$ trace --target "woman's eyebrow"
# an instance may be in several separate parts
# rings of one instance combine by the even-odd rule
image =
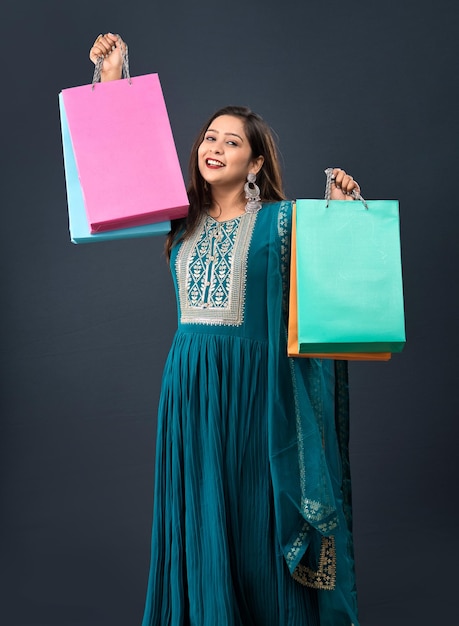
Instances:
[[[235,133],[225,133],[225,136],[233,136],[237,137],[242,141],[244,141],[242,137]]]
[[[244,141],[243,138],[236,133],[235,133],[228,132],[223,134],[226,136],[233,136],[237,137],[242,141]],[[210,128],[208,128],[206,132],[213,132],[218,134],[219,132],[218,130]]]

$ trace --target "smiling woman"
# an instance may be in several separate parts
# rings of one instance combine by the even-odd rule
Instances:
[[[282,188],[282,181],[275,143],[269,127],[262,118],[246,107],[228,106],[217,111],[203,126],[192,148],[189,167],[190,177],[188,192],[190,207],[184,230],[182,222],[174,223],[167,245],[168,254],[178,229],[182,229],[183,237],[193,230],[203,211],[221,220],[230,219],[244,212],[246,203],[244,188],[249,172],[256,175],[261,199],[266,202],[278,201],[285,198]]]
[[[246,204],[241,193],[249,173],[257,175],[264,162],[264,157],[260,155],[256,157],[252,154],[252,149],[246,135],[242,119],[231,115],[221,115],[212,121],[211,128],[207,129],[204,139],[198,149],[198,165],[201,176],[212,188],[212,203],[208,210],[209,214],[220,216],[224,214],[229,218],[243,213]]]
[[[349,626],[358,625],[354,581],[347,440],[348,434],[347,372],[345,363],[316,359],[288,359],[286,346],[289,258],[292,203],[284,199],[279,163],[271,131],[261,117],[244,107],[228,107],[216,112],[202,127],[190,154],[189,216],[174,223],[166,244],[177,298],[178,327],[165,367],[159,404],[151,565],[143,626]],[[98,37],[89,55],[93,61],[103,54],[102,81],[120,78],[122,41],[109,34]],[[332,198],[345,199],[360,187],[345,171],[335,168]]]

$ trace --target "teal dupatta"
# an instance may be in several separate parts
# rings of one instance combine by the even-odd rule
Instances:
[[[349,430],[349,416],[347,370],[347,362],[315,359],[291,358],[286,357],[290,244],[292,202],[282,202],[271,223],[271,229],[268,271],[269,333],[269,418],[269,448],[278,540],[291,575],[299,582],[318,590],[321,626],[358,626],[351,524],[351,497],[348,448]]]

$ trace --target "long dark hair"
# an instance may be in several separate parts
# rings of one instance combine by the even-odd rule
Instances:
[[[169,259],[173,245],[185,238],[193,231],[202,213],[208,209],[212,200],[210,188],[200,174],[198,164],[198,149],[204,139],[206,131],[214,120],[219,117],[225,115],[237,117],[243,120],[245,132],[252,151],[252,158],[264,157],[263,165],[257,176],[257,184],[260,188],[260,194],[262,202],[270,202],[285,199],[279,160],[275,143],[271,129],[261,117],[246,107],[236,106],[228,106],[216,111],[203,126],[192,147],[189,165],[189,183],[187,191],[190,205],[187,217],[183,219],[173,221],[171,230],[166,242],[166,254]],[[176,235],[180,231],[180,237]]]

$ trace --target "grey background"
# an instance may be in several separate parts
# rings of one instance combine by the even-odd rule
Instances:
[[[190,147],[199,126],[215,109],[229,103],[249,105],[266,118],[278,134],[289,197],[322,197],[325,166],[343,166],[360,181],[366,198],[400,198],[408,342],[406,349],[388,364],[351,365],[352,441],[356,556],[362,626],[458,625],[456,596],[458,552],[457,468],[458,411],[457,374],[457,235],[458,45],[459,9],[453,0],[362,2],[272,0],[228,3],[171,1],[89,2],[2,0],[1,176],[2,380],[0,436],[0,624],[7,626],[133,626],[141,621],[148,568],[153,484],[155,420],[162,367],[175,326],[175,304],[161,238],[74,246],[69,242],[57,96],[60,89],[89,82],[93,70],[87,52],[99,32],[120,32],[129,43],[133,75],[159,71],[184,172]]]

